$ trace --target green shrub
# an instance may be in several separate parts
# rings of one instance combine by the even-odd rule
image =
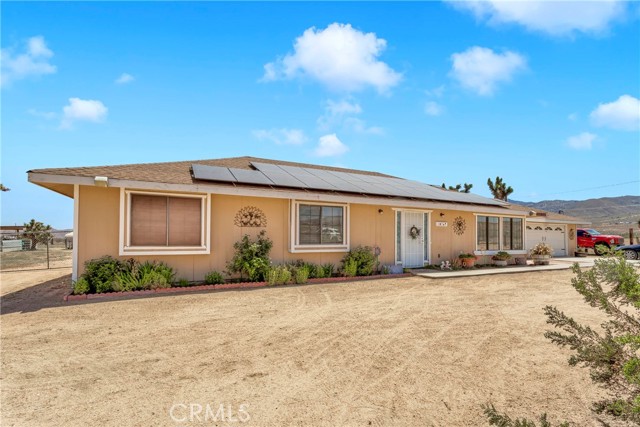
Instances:
[[[353,277],[357,275],[358,268],[358,264],[356,260],[354,259],[348,259],[344,262],[343,271],[343,275],[347,277]]]
[[[309,273],[309,278],[322,278],[326,277],[325,270],[323,266],[319,265],[313,265],[313,274]]]
[[[225,282],[224,278],[222,274],[216,271],[211,271],[205,275],[205,283],[210,285],[213,284],[224,284]]]
[[[290,270],[284,265],[278,265],[270,268],[267,276],[267,280],[269,285],[277,285],[286,284],[290,282],[292,276]]]
[[[130,262],[123,262],[109,256],[105,256],[100,258],[91,260],[85,263],[85,270],[82,276],[88,283],[89,287],[89,293],[101,293],[113,291],[114,282],[118,274],[128,271],[129,269]]]
[[[161,262],[146,262],[141,264],[132,259],[121,261],[108,256],[88,261],[85,265],[85,271],[80,280],[84,280],[86,284],[82,283],[78,285],[79,290],[88,285],[88,293],[100,293],[162,288],[170,287],[175,278],[175,274],[172,268]]]
[[[251,281],[264,281],[270,268],[269,254],[273,244],[271,240],[266,237],[266,232],[262,230],[255,241],[251,240],[248,235],[244,235],[241,240],[234,244],[235,253],[232,259],[227,265],[227,270],[230,275],[239,274],[241,279],[247,278]]]
[[[389,266],[384,265],[381,270],[381,274],[384,275],[389,275],[391,271]]]
[[[85,278],[81,277],[74,284],[73,290],[73,294],[77,295],[89,293],[90,288],[88,281]]]
[[[322,269],[324,270],[324,276],[327,277],[332,277],[334,273],[335,269],[335,268],[334,264],[330,263],[326,263],[322,265]]]
[[[294,278],[295,283],[298,284],[302,284],[307,283],[309,276],[309,267],[306,265],[296,268]]]
[[[342,261],[343,263],[343,272],[347,270],[347,264],[355,263],[356,273],[352,276],[367,276],[373,274],[374,270],[375,270],[376,260],[375,256],[371,247],[365,246],[360,246],[354,249],[353,249],[346,254]],[[350,272],[353,267],[350,265]]]

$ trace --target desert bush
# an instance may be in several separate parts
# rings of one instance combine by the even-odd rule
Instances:
[[[348,259],[344,261],[343,270],[343,275],[347,277],[353,277],[357,275],[358,268],[358,264],[357,260],[353,259]]]
[[[81,277],[74,283],[73,290],[73,294],[77,295],[81,294],[85,294],[89,292],[90,288],[88,281],[85,278]]]
[[[82,276],[89,284],[89,291],[86,293],[98,293],[109,292],[113,290],[115,280],[117,275],[129,271],[129,262],[124,262],[109,256],[105,256],[97,259],[90,260],[85,263],[85,270]]]
[[[332,277],[334,273],[335,269],[335,265],[331,263],[326,263],[322,265],[322,269],[324,270],[324,276],[327,277]]]
[[[213,284],[221,284],[226,283],[222,274],[214,270],[210,272],[205,275],[205,283],[210,285]]]
[[[352,276],[367,276],[373,274],[374,270],[375,270],[376,260],[374,253],[371,247],[367,246],[360,246],[349,251],[342,260],[343,266],[343,272],[345,271],[348,263],[355,262],[356,273]]]
[[[262,230],[255,241],[252,241],[248,235],[244,235],[242,239],[234,244],[235,253],[232,259],[227,265],[227,270],[230,275],[239,274],[241,279],[247,278],[251,281],[261,281],[265,280],[270,267],[269,254],[273,244],[271,240],[266,237],[266,232]]]
[[[278,265],[270,268],[268,274],[267,279],[268,285],[277,285],[286,284],[290,282],[291,278],[291,273],[287,266],[283,265]]]
[[[307,283],[309,276],[309,268],[306,264],[302,266],[296,268],[294,272],[294,282],[297,284],[302,284]]]
[[[610,319],[600,325],[602,332],[581,324],[555,307],[547,305],[544,309],[548,323],[553,325],[557,329],[545,332],[545,337],[561,347],[569,347],[573,352],[568,361],[570,366],[583,366],[589,368],[592,381],[600,386],[608,392],[605,398],[593,404],[591,409],[596,413],[620,421],[640,426],[640,360],[637,355],[640,350],[640,275],[637,268],[620,256],[611,256],[596,260],[593,268],[584,271],[575,263],[573,269],[575,276],[570,283],[590,306],[601,309]],[[534,426],[535,424],[519,424],[499,423],[501,418],[509,420],[508,416],[497,414],[494,407],[485,407],[485,412],[495,426]],[[603,425],[609,425],[604,420],[600,420]]]
[[[310,272],[309,278],[322,278],[326,277],[325,270],[323,266],[321,265],[313,265],[313,274]]]

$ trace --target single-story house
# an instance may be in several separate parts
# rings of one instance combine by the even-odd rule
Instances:
[[[528,208],[468,193],[461,193],[380,173],[249,157],[206,160],[91,167],[28,170],[28,181],[74,199],[73,279],[81,275],[85,261],[106,255],[117,257],[164,261],[177,270],[179,277],[200,281],[211,270],[223,271],[233,254],[233,246],[245,233],[254,236],[264,229],[273,242],[271,257],[274,263],[298,260],[319,263],[339,263],[345,252],[359,245],[379,248],[381,264],[419,267],[457,258],[461,252],[471,252],[481,257],[504,251],[522,259],[537,242],[544,241],[554,247],[556,256],[572,255],[576,248],[576,226],[585,221],[563,215],[532,211]]]

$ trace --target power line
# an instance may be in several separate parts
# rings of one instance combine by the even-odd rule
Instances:
[[[633,180],[635,181],[631,181],[620,183],[612,184],[601,186],[582,189],[577,190],[573,190],[561,192],[553,193],[549,193],[537,195],[537,197],[547,196],[552,195],[564,194],[577,192],[586,191],[597,189],[607,188],[625,185],[636,183],[640,183],[640,180]]]

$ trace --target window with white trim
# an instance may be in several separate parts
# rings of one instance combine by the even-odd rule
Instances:
[[[132,254],[153,253],[208,253],[207,230],[205,215],[207,211],[206,201],[208,196],[167,194],[127,191],[126,206],[125,238],[123,252]]]
[[[477,215],[477,250],[482,251],[517,250],[524,250],[523,228],[524,220],[521,218],[485,216]]]
[[[294,227],[294,240],[293,249],[302,251],[307,250],[319,251],[330,250],[346,250],[348,247],[348,236],[347,205],[316,203],[296,202],[294,205],[293,216],[295,220]]]

